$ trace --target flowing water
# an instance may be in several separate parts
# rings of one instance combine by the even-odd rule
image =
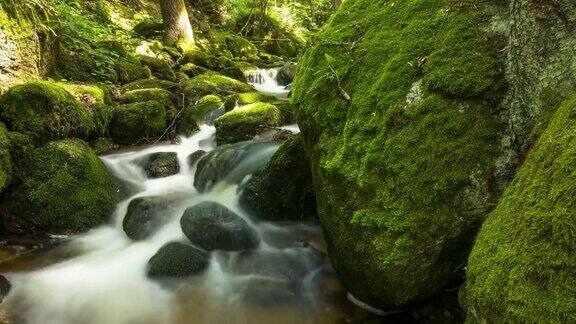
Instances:
[[[254,170],[265,164],[278,147],[279,143],[241,143],[227,148],[235,151],[235,159],[222,176],[214,178],[209,191],[200,193],[194,185],[197,163],[190,166],[188,156],[199,150],[208,152],[216,149],[214,139],[215,128],[210,125],[203,125],[198,133],[189,138],[182,138],[178,144],[162,144],[133,151],[104,156],[102,159],[109,169],[131,193],[129,197],[119,203],[108,225],[71,238],[56,248],[45,249],[30,257],[0,265],[0,273],[5,274],[12,284],[11,292],[1,306],[5,312],[10,314],[14,323],[51,324],[75,324],[80,323],[101,324],[224,323],[335,323],[344,322],[360,313],[347,300],[335,277],[325,253],[320,229],[317,224],[300,222],[270,223],[256,219],[238,206],[242,185]],[[209,268],[203,274],[180,280],[158,282],[147,278],[148,261],[166,243],[174,241],[186,241],[180,226],[180,219],[185,209],[205,201],[219,202],[244,219],[260,238],[260,245],[252,252],[211,252]],[[135,242],[126,236],[122,225],[129,203],[137,197],[163,197],[174,205],[163,217],[168,220],[147,239]],[[172,176],[149,180],[138,161],[156,152],[176,152],[181,172]],[[298,131],[297,126],[288,126],[291,130]]]

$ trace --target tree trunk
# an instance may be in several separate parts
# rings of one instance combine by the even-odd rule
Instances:
[[[192,43],[194,42],[194,38],[192,29],[184,0],[159,0],[163,18],[165,35],[164,36],[164,41],[166,45],[174,45],[181,39]]]

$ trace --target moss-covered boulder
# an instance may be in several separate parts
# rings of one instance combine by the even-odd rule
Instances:
[[[13,170],[11,156],[11,147],[10,136],[4,124],[0,123],[0,192],[2,192],[10,183],[12,179],[12,172]],[[18,159],[14,161],[19,161]]]
[[[118,106],[114,113],[112,121],[110,125],[110,136],[115,143],[127,145],[128,144],[135,144],[144,140],[160,136],[165,131],[167,126],[165,106],[161,103],[156,101],[146,101],[137,103]]]
[[[118,78],[118,82],[121,84],[125,84],[133,82],[142,79],[149,79],[152,75],[151,69],[143,65],[139,62],[134,60],[122,59],[122,58],[115,61],[115,66]]]
[[[535,144],[496,208],[488,217],[479,234],[469,259],[467,270],[466,297],[470,322],[505,323],[539,322],[556,323],[576,322],[576,259],[573,254],[576,249],[576,167],[576,97],[572,97],[562,105],[539,140]]]
[[[186,107],[184,111],[180,113],[180,115],[176,123],[176,130],[178,135],[182,135],[189,136],[198,130],[197,122],[211,122],[222,114],[221,108],[223,107],[223,103],[219,96],[215,95],[209,95],[202,97],[196,104]]]
[[[59,234],[84,231],[107,221],[112,214],[117,202],[117,189],[113,184],[112,178],[104,164],[86,143],[78,139],[52,142],[32,151],[22,163],[25,167],[25,173],[21,183],[13,189],[4,201],[4,209],[8,216],[5,221],[35,232]]]
[[[242,93],[230,95],[225,98],[225,108],[226,112],[230,111],[238,106],[241,106],[258,102],[273,102],[277,100],[275,96],[266,95],[259,92],[248,92],[246,93]]]
[[[201,66],[199,66],[193,63],[188,63],[181,66],[180,65],[179,71],[186,74],[187,76],[191,77],[191,78],[205,73],[209,71],[208,69]]]
[[[121,95],[118,99],[121,103],[125,103],[126,104],[139,102],[150,101],[154,101],[163,102],[170,105],[178,99],[172,94],[174,93],[161,88],[147,88],[145,89],[140,89],[127,91]]]
[[[194,101],[198,100],[204,96],[209,94],[228,95],[236,93],[250,92],[254,89],[249,85],[243,82],[218,74],[209,72],[209,73],[202,74],[195,77],[186,82],[183,86],[183,92],[188,100]]]
[[[139,60],[141,64],[149,68],[153,76],[160,79],[165,80],[171,81],[175,82],[177,79],[174,71],[168,62],[162,59],[154,57],[148,56],[138,56]]]
[[[221,35],[226,48],[230,51],[234,57],[243,58],[252,61],[258,60],[258,49],[252,42],[245,38],[241,36],[229,33],[225,33]]]
[[[309,164],[305,155],[303,141],[301,135],[294,135],[281,145],[264,169],[257,171],[246,184],[242,193],[240,202],[242,206],[252,211],[260,219],[276,221],[293,221],[311,219],[316,213],[316,205],[314,189]]]
[[[45,143],[49,141],[72,137],[87,138],[95,129],[94,121],[88,110],[73,97],[70,93],[60,86],[49,82],[34,82],[13,87],[0,98],[0,118],[10,130],[29,135],[39,143]]]
[[[142,79],[130,83],[125,85],[121,87],[121,92],[125,93],[125,92],[134,90],[145,89],[149,89],[158,88],[174,92],[179,89],[177,83],[165,80],[153,79]]]
[[[152,38],[158,36],[162,36],[164,29],[164,25],[162,21],[158,20],[151,19],[149,18],[142,21],[136,24],[133,28],[133,32],[137,35],[143,38]]]
[[[215,71],[226,76],[234,79],[243,81],[245,79],[243,71],[240,65],[229,57],[226,56],[221,53],[214,54],[203,50],[193,50],[185,53],[181,63],[185,65],[191,63],[197,66],[200,66],[212,71]]]
[[[474,235],[499,195],[492,186],[494,164],[499,153],[499,127],[496,118],[501,100],[503,59],[499,53],[506,43],[486,12],[499,12],[494,2],[457,3],[447,0],[390,1],[386,0],[346,0],[299,61],[299,70],[293,85],[293,95],[298,123],[301,129],[313,172],[318,209],[332,263],[343,285],[359,300],[379,308],[405,307],[433,296],[457,275],[469,253]]]
[[[273,105],[266,103],[257,102],[252,104],[237,108],[216,119],[215,123],[216,129],[216,138],[218,145],[227,144],[250,140],[260,133],[270,128],[278,127],[282,125],[282,117],[278,109]]]

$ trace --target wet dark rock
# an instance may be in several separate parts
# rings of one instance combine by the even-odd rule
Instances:
[[[191,154],[187,157],[188,165],[191,166],[195,165],[206,153],[206,151],[200,150],[198,150]]]
[[[249,226],[247,222],[224,206],[214,202],[204,202],[187,209],[181,219],[181,223],[182,231],[192,243],[207,250],[217,250],[234,251],[254,249],[259,245],[259,239],[257,233]]]
[[[203,192],[209,191],[217,183],[224,180],[230,183],[239,183],[248,175],[263,167],[268,161],[274,152],[277,143],[273,142],[245,142],[221,146],[212,151],[200,159],[198,163],[194,181],[194,185],[198,191]]]
[[[143,197],[141,198],[137,198],[131,201],[128,207],[127,213],[123,220],[123,228],[128,237],[134,240],[140,240],[145,239],[151,235],[161,226],[166,223],[171,212],[175,211],[173,206],[174,202],[165,197]]]
[[[310,219],[316,215],[316,202],[311,172],[305,153],[301,135],[294,135],[281,146],[272,157],[266,167],[256,172],[247,183],[241,196],[240,202],[243,207],[252,212],[261,219],[277,221]]]
[[[297,65],[294,63],[287,63],[279,69],[276,79],[279,85],[287,86],[287,85],[291,84],[296,74],[297,70]]]
[[[174,152],[159,152],[151,155],[147,158],[143,164],[143,167],[148,178],[159,178],[171,176],[180,173],[180,167],[177,154]]]
[[[7,296],[11,288],[11,284],[10,283],[4,276],[0,275],[0,302]]]
[[[209,254],[205,251],[193,246],[179,242],[171,242],[162,247],[148,262],[148,277],[155,279],[178,278],[201,274],[205,271],[209,264]]]

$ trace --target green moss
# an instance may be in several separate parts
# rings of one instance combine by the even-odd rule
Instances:
[[[133,144],[160,136],[166,130],[166,113],[164,105],[156,101],[146,101],[137,103],[119,106],[115,111],[110,127],[110,135],[115,144]]]
[[[226,112],[230,111],[238,106],[241,106],[258,102],[273,102],[278,100],[273,96],[266,95],[258,92],[248,92],[246,93],[242,93],[230,95],[225,98],[225,106]]]
[[[214,73],[205,73],[191,79],[183,85],[183,92],[189,100],[198,100],[204,96],[209,94],[228,95],[236,93],[249,92],[254,90],[250,85],[228,77]]]
[[[300,50],[305,46],[305,39],[292,28],[281,21],[277,14],[269,10],[264,14],[255,14],[251,11],[246,11],[239,14],[236,20],[236,31],[248,36],[256,45],[271,54],[283,57],[294,57],[298,55]]]
[[[135,90],[142,89],[146,89],[157,88],[167,90],[173,92],[178,89],[178,84],[170,81],[154,79],[141,79],[143,80],[138,80],[125,85],[121,88],[121,92],[125,92]]]
[[[199,129],[197,125],[198,122],[202,121],[203,117],[219,109],[224,105],[220,97],[216,95],[206,95],[194,105],[188,106],[181,114],[176,124],[176,131],[178,135],[190,136]]]
[[[540,138],[531,150],[512,183],[505,192],[496,209],[485,222],[475,244],[468,263],[466,291],[469,310],[469,319],[477,322],[538,323],[567,323],[576,321],[576,260],[573,255],[576,248],[576,185],[574,181],[576,174],[576,97],[572,97],[561,106]]]
[[[282,118],[280,113],[277,108],[273,105],[266,103],[257,102],[252,104],[237,108],[216,119],[215,123],[216,129],[216,138],[218,145],[228,144],[233,143],[250,140],[260,133],[270,128],[281,126],[282,122]]]
[[[95,129],[95,125],[92,117],[88,109],[81,105],[68,91],[56,84],[48,82],[34,82],[12,88],[0,98],[0,117],[10,130],[30,135],[39,143],[70,137],[87,138]]]
[[[138,62],[126,59],[121,58],[115,61],[115,66],[118,77],[118,83],[123,84],[130,83],[142,79],[146,79],[151,78],[152,74],[149,68],[144,66]]]
[[[140,89],[128,91],[124,93],[119,97],[119,101],[123,103],[131,103],[147,101],[153,100],[155,101],[164,102],[168,105],[172,105],[173,100],[177,100],[172,93],[166,90],[159,88],[148,88],[146,89]]]
[[[472,5],[446,0],[377,1],[346,0],[300,60],[292,97],[296,107],[296,116],[303,133],[315,180],[320,219],[324,228],[333,265],[346,288],[361,300],[378,307],[399,307],[431,297],[442,289],[456,274],[469,252],[472,237],[490,208],[495,193],[490,186],[493,164],[498,152],[498,127],[494,116],[501,97],[498,93],[501,76],[494,72],[502,69],[495,50],[486,43],[489,19],[484,15],[485,1]]]
[[[150,69],[153,76],[163,80],[173,81],[177,81],[174,71],[168,62],[162,59],[157,58],[148,56],[139,56],[139,59],[142,64]]]
[[[223,33],[221,36],[227,48],[232,54],[235,57],[247,59],[253,61],[258,61],[258,50],[256,46],[251,42],[247,39],[241,36],[229,33]]]
[[[256,172],[247,183],[242,193],[241,200],[242,205],[251,210],[261,219],[275,221],[296,221],[310,219],[316,215],[316,204],[314,196],[314,189],[309,164],[305,156],[303,139],[300,135],[294,135],[281,145],[264,169]]]
[[[18,163],[13,163],[12,174],[12,182],[16,183],[20,182],[22,178],[25,171],[25,167],[22,163],[30,153],[30,152],[36,148],[34,141],[30,136],[23,134],[15,132],[8,132],[9,147],[10,157],[12,161],[21,161]]]
[[[10,183],[12,179],[12,172],[13,170],[11,157],[10,150],[11,147],[9,134],[4,124],[0,123],[0,192],[2,192]]]
[[[90,146],[94,151],[97,154],[102,154],[110,152],[118,147],[109,139],[107,138],[98,138],[90,142]]]
[[[137,35],[143,38],[149,38],[158,37],[162,36],[164,29],[162,21],[158,20],[147,19],[140,22],[133,27],[133,32]]]
[[[189,63],[182,65],[179,69],[180,71],[184,73],[190,77],[194,77],[204,73],[208,72],[208,69],[205,68],[197,65],[193,63]]]
[[[209,70],[215,71],[232,78],[239,80],[245,80],[244,74],[241,68],[232,58],[231,54],[227,55],[225,52],[217,51],[214,53],[204,51],[197,49],[185,53],[181,63],[186,64],[191,63],[205,68]]]
[[[22,183],[12,192],[7,200],[9,213],[13,217],[24,223],[35,231],[59,234],[64,233],[74,233],[88,229],[104,222],[110,217],[117,201],[116,189],[113,185],[111,177],[103,163],[84,141],[78,140],[65,140],[50,143],[33,151],[24,162],[26,170]]]

